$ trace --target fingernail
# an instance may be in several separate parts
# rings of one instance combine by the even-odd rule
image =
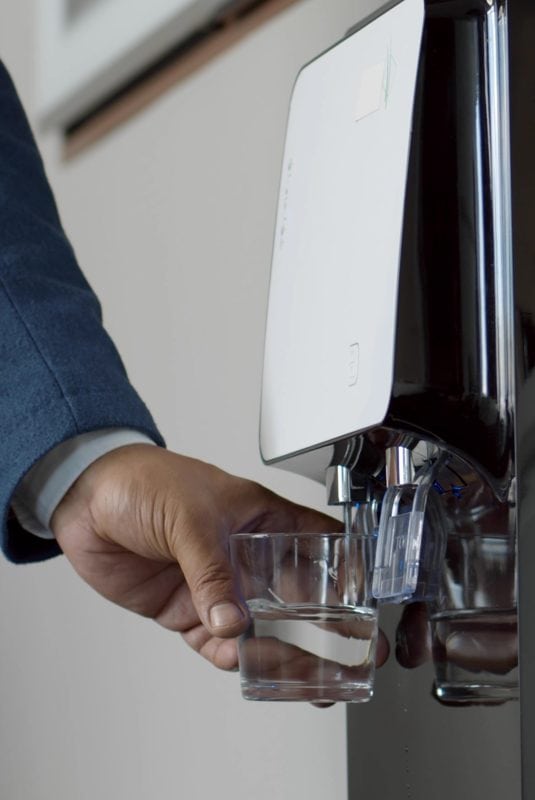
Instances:
[[[241,610],[234,604],[230,602],[225,602],[213,606],[210,611],[210,622],[213,628],[221,628],[230,626],[244,619],[244,616]]]

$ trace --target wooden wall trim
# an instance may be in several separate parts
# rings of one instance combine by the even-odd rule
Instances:
[[[241,14],[239,7],[222,19],[218,27],[210,31],[192,46],[170,58],[165,58],[159,67],[151,68],[146,75],[137,79],[133,85],[117,95],[114,99],[96,111],[65,134],[63,153],[64,159],[71,159],[98,141],[111,131],[144,109],[169,89],[208,63],[273,17],[300,0],[266,0]]]

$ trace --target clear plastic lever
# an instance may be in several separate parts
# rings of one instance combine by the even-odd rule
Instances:
[[[375,598],[394,603],[400,603],[409,599],[424,599],[427,591],[420,578],[423,572],[429,585],[434,584],[434,574],[440,565],[444,547],[443,531],[439,528],[428,536],[424,546],[424,521],[429,492],[438,472],[446,459],[441,455],[433,462],[429,462],[414,483],[390,486],[383,499],[376,550],[372,589]]]

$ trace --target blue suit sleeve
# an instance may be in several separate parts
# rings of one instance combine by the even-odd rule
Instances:
[[[42,540],[23,530],[10,510],[10,499],[18,483],[37,460],[60,442],[84,432],[111,427],[138,429],[162,446],[163,441],[149,412],[131,385],[117,351],[102,325],[100,305],[78,266],[74,253],[65,235],[33,136],[9,75],[0,61],[0,483],[0,544],[6,556],[14,562],[43,560],[60,552],[57,542]]]

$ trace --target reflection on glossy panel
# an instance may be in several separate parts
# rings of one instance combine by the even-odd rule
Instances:
[[[399,290],[393,395],[383,427],[358,435],[374,471],[359,467],[357,458],[351,465],[355,485],[367,486],[362,498],[375,500],[374,516],[379,518],[387,481],[382,468],[386,448],[411,448],[417,477],[427,462],[446,456],[426,509],[423,537],[442,550],[436,591],[426,593],[424,572],[418,601],[380,608],[380,619],[390,636],[395,655],[377,677],[374,706],[349,710],[350,800],[364,793],[372,800],[388,797],[413,799],[528,800],[535,795],[535,773],[529,753],[535,745],[535,697],[528,676],[535,659],[532,612],[535,602],[535,499],[535,195],[535,5],[524,0],[428,0],[414,117]],[[374,754],[367,741],[381,740],[381,756],[391,767],[386,775],[369,766]],[[361,507],[356,524],[371,518]],[[521,787],[520,754],[524,752]]]

